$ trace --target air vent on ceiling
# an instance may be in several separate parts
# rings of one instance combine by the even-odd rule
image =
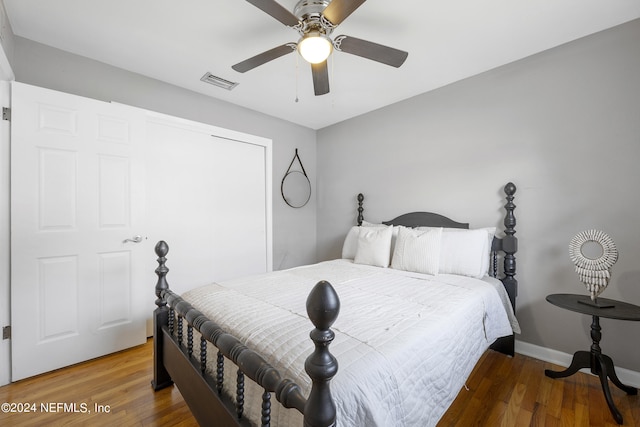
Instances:
[[[239,84],[238,82],[232,82],[214,75],[207,71],[201,79],[201,81],[229,90],[231,90]]]

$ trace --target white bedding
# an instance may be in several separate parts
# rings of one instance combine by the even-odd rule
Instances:
[[[499,280],[488,278],[482,280],[453,275],[433,276],[355,264],[351,260],[342,259],[209,285],[188,292],[182,297],[263,356],[287,378],[291,378],[300,385],[304,394],[308,395],[310,381],[304,371],[304,361],[314,348],[308,334],[313,327],[307,317],[305,303],[310,290],[321,279],[329,281],[337,291],[341,302],[340,314],[332,328],[336,336],[329,349],[340,365],[331,387],[338,413],[338,426],[394,427],[435,425],[454,399],[481,355],[496,338],[520,331],[504,290]],[[302,426],[302,417],[295,409],[282,410],[275,401],[272,407],[272,426]],[[249,417],[259,421],[261,391],[257,386],[250,390],[247,379],[245,400]],[[235,383],[235,368],[227,361],[225,372],[233,382],[225,380],[232,390]]]

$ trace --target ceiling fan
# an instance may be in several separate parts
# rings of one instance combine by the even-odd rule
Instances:
[[[311,63],[315,96],[323,95],[329,92],[329,80],[327,64],[327,59],[333,49],[348,53],[396,67],[400,67],[408,56],[407,52],[350,36],[342,35],[336,37],[332,40],[330,36],[334,29],[361,5],[366,0],[300,0],[296,5],[292,13],[274,0],[246,0],[285,25],[294,29],[302,36],[297,43],[287,43],[259,54],[232,66],[234,70],[243,73],[292,52],[297,50],[305,60]]]

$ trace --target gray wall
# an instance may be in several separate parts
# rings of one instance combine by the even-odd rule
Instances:
[[[365,219],[376,222],[413,210],[428,210],[442,213],[460,221],[470,221],[472,227],[501,225],[504,184],[511,180],[518,186],[515,203],[520,250],[517,255],[519,288],[518,317],[522,327],[522,341],[572,354],[578,349],[589,350],[589,317],[557,308],[544,300],[550,293],[586,293],[568,257],[568,242],[577,232],[595,227],[608,233],[617,244],[621,256],[613,269],[613,281],[602,296],[640,304],[640,165],[640,19],[579,40],[319,131],[317,139],[318,167],[318,256],[320,260],[340,256],[343,236],[356,217],[356,193],[365,193]],[[640,372],[640,323],[602,319],[603,351],[611,355],[617,365]]]
[[[242,132],[273,139],[273,268],[278,269],[316,262],[316,206],[314,197],[304,208],[294,209],[286,205],[280,195],[280,182],[297,148],[313,187],[311,192],[315,195],[316,171],[316,134],[313,130],[202,95],[152,79],[15,36],[15,49],[12,65],[17,81],[105,101],[114,101]]]

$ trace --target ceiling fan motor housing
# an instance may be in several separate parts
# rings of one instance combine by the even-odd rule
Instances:
[[[319,16],[322,12],[329,4],[331,0],[300,0],[296,5],[293,12],[299,19],[304,20],[306,16],[314,15]]]
[[[323,17],[322,13],[329,4],[331,0],[300,0],[296,5],[293,12],[296,17],[300,20],[301,26],[296,30],[303,36],[313,30],[328,36],[333,31],[334,25]]]

